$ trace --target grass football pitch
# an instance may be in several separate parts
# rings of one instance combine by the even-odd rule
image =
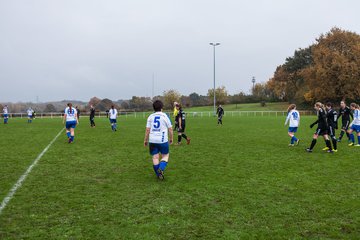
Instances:
[[[304,151],[311,141],[313,129],[307,127],[316,117],[303,117],[298,136],[302,140],[299,147],[288,148],[289,140],[283,117],[225,117],[223,127],[217,127],[215,118],[188,118],[187,123],[187,133],[192,139],[191,145],[171,146],[170,160],[163,183],[158,181],[154,175],[148,149],[143,147],[145,119],[120,117],[118,121],[119,130],[113,133],[106,118],[96,118],[96,128],[90,129],[87,117],[82,119],[76,130],[75,144],[67,144],[65,132],[55,141],[32,170],[0,215],[0,239],[358,239],[360,235],[360,148],[348,147],[346,142],[339,143],[339,153],[329,154],[322,152],[324,141],[320,139],[312,155]],[[27,124],[25,119],[11,119],[8,125],[0,124],[0,202],[4,199],[10,190],[26,170],[63,127],[60,118],[54,119],[37,119],[31,124]]]

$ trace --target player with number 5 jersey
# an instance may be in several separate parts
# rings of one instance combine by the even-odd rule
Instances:
[[[296,110],[296,106],[295,104],[291,104],[288,108],[288,114],[285,122],[285,126],[289,123],[288,134],[290,137],[290,142],[289,146],[294,146],[295,144],[298,145],[300,141],[300,140],[295,137],[295,133],[297,132],[300,122],[300,115],[298,111]]]
[[[147,120],[145,136],[144,141],[144,146],[149,146],[150,154],[153,159],[153,168],[158,179],[163,180],[164,178],[164,172],[166,167],[169,160],[169,144],[172,144],[173,140],[173,133],[171,121],[168,115],[162,112],[163,104],[160,100],[156,100],[153,104],[153,107],[155,112],[149,116]]]

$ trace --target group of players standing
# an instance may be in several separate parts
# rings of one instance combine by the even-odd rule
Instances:
[[[315,103],[314,108],[317,113],[317,120],[309,126],[312,128],[317,125],[310,147],[306,148],[306,151],[311,153],[316,145],[318,137],[323,136],[326,146],[323,150],[329,153],[338,152],[337,143],[342,141],[341,140],[346,133],[349,142],[349,146],[360,146],[360,112],[358,104],[351,103],[349,108],[344,101],[341,101],[339,113],[333,108],[333,104],[329,102],[325,105],[319,102]],[[296,108],[296,104],[291,104],[288,109],[288,114],[285,123],[286,126],[289,121],[289,127],[288,134],[291,138],[289,146],[299,145],[300,140],[295,137],[295,133],[297,132],[300,122],[300,115]],[[341,116],[342,122],[341,131],[338,139],[335,132],[338,127],[338,120]],[[358,138],[358,144],[355,145],[355,139],[353,134],[354,130],[357,134]],[[353,120],[350,124],[351,118]]]
[[[79,123],[79,119],[80,111],[78,107],[74,108],[72,107],[72,103],[68,103],[66,108],[65,109],[63,117],[63,124],[65,124],[66,134],[68,138],[68,143],[72,143],[74,141],[76,124],[77,126]],[[118,112],[116,108],[115,108],[113,104],[108,112],[108,116],[110,121],[112,131],[117,131],[117,118]],[[95,109],[91,104],[90,109],[90,127],[94,128],[96,126],[95,123]]]
[[[162,112],[163,108],[163,103],[158,100],[153,103],[153,108],[155,112],[148,117],[146,127],[144,142],[144,146],[149,146],[150,155],[152,156],[153,164],[153,168],[158,179],[163,180],[164,178],[164,174],[169,158],[169,145],[173,143],[173,132],[171,120],[168,115]],[[74,131],[79,121],[77,110],[73,108],[71,103],[69,103],[64,113],[63,124],[65,124],[66,132],[69,144],[73,142],[75,136]],[[177,145],[180,145],[183,137],[189,146],[191,139],[185,134],[186,122],[186,115],[179,103],[175,102],[174,105],[175,129],[178,133],[178,140]],[[117,109],[112,105],[110,110],[107,111],[111,126],[112,131],[117,131],[117,122],[116,120],[118,113]],[[90,107],[90,126],[95,128],[94,116],[95,118],[95,110],[93,106]]]
[[[4,124],[8,124],[9,119],[10,115],[9,112],[9,108],[6,104],[3,108],[3,116]],[[29,107],[26,112],[27,112],[28,120],[27,122],[30,123],[32,123],[33,119],[35,119],[36,113],[31,107]]]

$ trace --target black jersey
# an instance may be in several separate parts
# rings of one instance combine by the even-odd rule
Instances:
[[[318,124],[318,129],[324,129],[326,130],[328,128],[327,115],[325,111],[324,111],[321,107],[317,113],[318,118],[317,121],[315,121],[312,125]]]
[[[337,114],[336,110],[332,109],[330,109],[327,114],[327,117],[328,125],[334,128],[338,127],[337,126]]]
[[[342,121],[343,123],[349,121],[350,121],[350,117],[353,118],[353,115],[350,108],[347,106],[344,108],[340,108],[339,111],[338,117],[339,119],[342,115]]]
[[[179,123],[180,123],[180,118],[181,120],[181,126],[185,126],[186,120],[186,113],[181,109],[180,109],[176,117],[176,122]]]
[[[218,117],[220,117],[224,115],[224,111],[222,107],[218,107],[217,111]]]
[[[90,110],[90,118],[94,118],[95,116],[95,110],[96,109],[92,108]]]

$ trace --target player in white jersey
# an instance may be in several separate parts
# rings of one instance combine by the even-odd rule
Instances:
[[[28,119],[28,123],[32,123],[33,115],[34,112],[31,107],[27,110]]]
[[[295,137],[295,133],[297,132],[300,122],[300,115],[298,111],[296,110],[296,106],[295,104],[291,104],[288,108],[288,114],[285,122],[285,126],[289,123],[288,134],[290,137],[291,138],[289,146],[294,146],[294,144],[299,145],[300,140]]]
[[[9,114],[9,110],[7,105],[6,104],[3,108],[3,112],[4,124],[8,124]]]
[[[353,110],[353,121],[352,121],[350,129],[348,131],[350,138],[351,144],[350,142],[349,146],[354,146],[360,147],[360,112],[359,105],[358,105],[355,103],[351,103],[350,106],[351,110]],[[357,134],[358,144],[355,145],[355,139],[353,134],[351,134],[355,131]]]
[[[74,130],[76,126],[78,123],[77,112],[75,108],[73,108],[71,103],[68,103],[67,106],[68,106],[65,110],[64,114],[63,125],[65,122],[66,129],[66,133],[68,138],[68,142],[71,143],[74,141]]]
[[[111,125],[112,131],[117,131],[117,116],[118,114],[117,109],[114,108],[114,105],[112,105],[110,110],[109,111],[109,118]]]
[[[156,100],[153,104],[153,107],[155,112],[148,117],[146,127],[144,142],[145,147],[149,145],[150,155],[152,155],[153,161],[153,168],[159,180],[164,180],[164,172],[168,162],[169,158],[169,144],[172,144],[173,140],[173,133],[171,121],[168,115],[162,112],[163,104],[160,100]],[[161,155],[161,161],[160,158],[160,153]]]

